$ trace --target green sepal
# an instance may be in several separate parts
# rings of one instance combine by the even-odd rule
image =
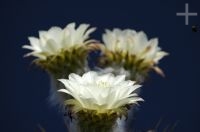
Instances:
[[[70,48],[71,49],[62,50],[56,55],[50,55],[44,60],[38,59],[34,60],[34,63],[43,69],[51,74],[56,78],[58,79],[59,78],[68,76],[71,73],[77,73],[77,71],[82,72],[78,74],[80,74],[84,73],[84,68],[87,63],[86,60],[87,60],[87,56],[89,51],[88,52],[87,46],[83,45],[85,46],[78,46]]]

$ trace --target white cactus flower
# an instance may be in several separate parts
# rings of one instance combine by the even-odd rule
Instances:
[[[107,29],[105,34],[103,34],[103,41],[107,49],[111,51],[116,52],[117,51],[134,55],[139,59],[144,59],[145,62],[151,62],[155,64],[157,64],[159,61],[161,59],[169,53],[162,51],[160,47],[158,47],[158,39],[156,38],[148,40],[147,36],[146,35],[143,31],[137,32],[135,30],[127,29],[123,30],[115,28],[113,31],[108,30]]]
[[[91,71],[86,73],[81,76],[78,75],[73,73],[69,75],[69,79],[59,79],[59,82],[60,81],[65,85],[66,89],[60,89],[59,92],[63,92],[68,94],[72,96],[74,99],[67,100],[66,103],[69,105],[73,105],[73,109],[75,113],[76,112],[83,110],[94,110],[98,112],[99,113],[106,113],[107,111],[111,111],[130,104],[137,104],[138,101],[143,101],[143,99],[139,97],[138,96],[134,91],[138,88],[140,87],[140,85],[136,85],[134,81],[125,81],[125,75],[121,75],[115,76],[111,73],[100,75],[96,72]]]
[[[28,49],[33,51],[29,53],[25,56],[34,56],[39,58],[40,59],[44,60],[50,55],[55,55],[59,53],[62,50],[68,49],[74,46],[84,45],[92,41],[90,40],[89,39],[89,35],[93,32],[94,32],[96,28],[89,28],[90,25],[88,24],[82,24],[77,28],[75,28],[76,24],[74,23],[70,23],[63,29],[62,29],[59,27],[52,27],[47,31],[39,31],[39,38],[33,37],[29,37],[29,40],[31,45],[24,45],[23,48]]]

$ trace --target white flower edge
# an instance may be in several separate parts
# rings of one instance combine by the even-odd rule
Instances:
[[[23,48],[31,50],[33,51],[25,55],[28,56],[34,56],[39,58],[45,60],[47,56],[51,55],[55,55],[59,53],[62,49],[68,49],[74,46],[79,46],[84,45],[94,40],[90,40],[89,38],[90,34],[96,30],[96,28],[88,28],[91,26],[88,24],[80,24],[76,29],[76,24],[74,23],[70,23],[63,29],[59,27],[56,26],[52,27],[47,31],[39,31],[39,38],[33,37],[29,37],[30,45],[25,45],[21,47]]]
[[[121,75],[115,76],[111,73],[100,75],[96,72],[92,71],[90,71],[80,76],[78,75],[73,73],[69,75],[69,79],[59,79],[59,81],[63,83],[65,87],[65,89],[61,89],[57,91],[62,92],[69,94],[75,99],[67,100],[66,103],[69,104],[74,105],[74,111],[77,112],[85,109],[88,110],[94,110],[98,112],[99,113],[105,113],[108,111],[112,110],[117,109],[126,105],[135,104],[139,101],[145,101],[141,98],[137,96],[139,95],[133,92],[140,87],[141,87],[141,85],[137,85],[134,81],[125,81],[125,75]]]

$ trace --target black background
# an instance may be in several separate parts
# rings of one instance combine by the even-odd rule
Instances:
[[[47,132],[66,132],[65,126],[62,120],[62,114],[55,108],[49,106],[47,101],[49,86],[49,79],[47,74],[36,68],[29,66],[33,58],[23,58],[23,55],[29,51],[21,49],[21,45],[28,44],[27,36],[37,36],[39,30],[46,30],[53,26],[65,27],[65,25],[71,22],[82,23],[89,23],[94,26],[99,28],[92,36],[100,40],[105,28],[111,29],[115,27],[123,28],[131,28],[138,31],[142,30],[146,32],[149,38],[155,37],[159,37],[159,45],[171,55],[162,60],[159,66],[165,71],[166,77],[162,78],[154,73],[151,74],[151,78],[144,85],[141,95],[145,100],[141,105],[139,110],[136,116],[137,120],[136,125],[139,129],[145,129],[153,127],[160,118],[163,118],[163,127],[177,122],[176,132],[200,132],[200,123],[199,113],[200,107],[199,103],[200,95],[199,78],[200,69],[199,57],[200,39],[200,32],[192,32],[191,27],[196,24],[200,24],[200,16],[196,17],[190,17],[188,26],[184,26],[184,17],[177,17],[175,12],[184,12],[185,3],[189,3],[189,11],[200,13],[199,2],[196,0],[168,0],[163,1],[159,0],[150,1],[146,0],[118,1],[87,1],[51,0],[18,0],[14,1],[0,1],[0,44],[1,50],[0,61],[1,67],[0,100],[1,104],[0,111],[0,117],[1,123],[0,132],[39,132],[38,123],[45,128]]]

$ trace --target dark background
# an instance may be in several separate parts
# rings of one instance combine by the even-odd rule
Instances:
[[[49,86],[49,79],[47,74],[36,68],[29,66],[33,58],[23,58],[23,55],[29,51],[21,49],[21,45],[28,44],[27,36],[38,36],[38,30],[46,30],[53,26],[65,27],[69,22],[84,23],[89,23],[94,26],[99,28],[92,36],[100,40],[105,28],[111,29],[115,27],[123,28],[131,28],[138,31],[142,30],[146,32],[149,38],[155,37],[159,37],[159,43],[162,48],[171,54],[160,62],[160,67],[165,71],[166,77],[162,78],[154,73],[151,74],[151,78],[146,83],[143,88],[141,96],[147,101],[142,103],[136,117],[137,119],[135,124],[138,129],[144,129],[153,128],[160,118],[163,118],[162,127],[178,122],[175,132],[200,132],[200,114],[199,95],[200,91],[199,82],[200,64],[199,60],[200,36],[200,32],[192,32],[191,25],[200,24],[200,3],[196,0],[170,0],[166,1],[156,0],[152,1],[148,0],[116,1],[96,1],[42,0],[27,0],[5,1],[0,0],[0,45],[1,49],[0,62],[1,67],[0,100],[1,103],[0,108],[0,132],[39,132],[38,123],[45,128],[47,132],[66,132],[64,124],[62,120],[62,114],[55,108],[49,106],[47,101]],[[184,12],[185,3],[189,3],[190,12],[199,12],[199,17],[190,17],[188,26],[184,26],[184,17],[176,17],[176,12]]]

